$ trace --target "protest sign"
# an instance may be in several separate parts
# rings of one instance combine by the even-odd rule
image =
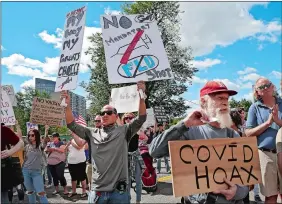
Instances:
[[[145,81],[149,81],[169,79],[173,78],[173,74],[167,57],[157,24],[152,14],[149,15],[145,14],[140,15],[101,15],[101,22],[103,41],[105,52],[106,61],[109,84],[128,83],[137,82],[141,80]]]
[[[36,124],[46,125],[53,126],[61,126],[62,120],[64,117],[65,119],[64,107],[61,107],[59,101],[51,100],[52,99],[39,98],[35,97],[33,101],[32,109],[30,118],[30,122]]]
[[[154,111],[155,115],[156,118],[158,123],[169,122],[168,118],[166,114],[166,112],[164,108],[165,107],[154,107]]]
[[[131,85],[133,86],[129,86],[118,88],[114,88],[111,90],[111,94],[110,105],[114,106],[117,110],[118,113],[135,112],[139,110],[139,105],[140,99],[139,94],[137,90],[137,85]]]
[[[38,130],[38,126],[39,125],[35,124],[29,122],[26,122],[27,130],[28,133],[30,129],[34,129]]]
[[[64,32],[61,51],[59,68],[55,88],[55,92],[59,92],[63,90],[71,90],[76,88],[77,86],[78,75],[80,63],[82,46],[83,40],[85,23],[86,15],[86,6],[81,8],[70,12],[66,15],[66,19],[65,23]]]
[[[146,109],[147,117],[145,123],[143,124],[141,129],[144,130],[148,127],[153,126],[155,126],[155,117],[153,108],[148,108],[150,109]]]
[[[2,88],[1,93],[1,123],[5,123],[4,124],[9,126],[10,125],[15,125],[15,121],[16,121],[13,109],[12,104],[10,101],[8,94]]]
[[[252,137],[249,138],[233,138],[219,139],[197,140],[171,141],[169,143],[169,147],[172,169],[173,192],[175,197],[184,196],[201,193],[205,193],[220,189],[226,189],[227,185],[223,181],[224,176],[234,184],[248,185],[261,183],[261,177],[260,166],[257,143],[256,138]]]
[[[11,85],[3,85],[2,88],[2,90],[6,91],[6,92],[9,97],[10,101],[12,105],[13,106],[17,106],[17,102],[13,86]]]

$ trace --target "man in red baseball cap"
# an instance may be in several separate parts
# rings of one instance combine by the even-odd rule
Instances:
[[[222,82],[214,81],[208,81],[200,92],[200,97],[201,110],[196,110],[189,114],[186,118],[154,138],[151,143],[150,148],[150,155],[155,158],[160,158],[169,155],[168,146],[168,141],[183,140],[198,140],[203,139],[226,138],[240,137],[238,133],[231,129],[232,121],[229,112],[228,100],[230,96],[237,94],[237,91],[229,90]],[[211,193],[199,195],[188,196],[182,199],[189,203],[187,200],[196,200],[200,203],[203,199],[207,203],[211,204],[215,203],[242,203],[244,198],[248,195],[249,190],[248,186],[236,185],[229,180],[225,178],[224,181],[227,184],[226,189],[222,189]]]

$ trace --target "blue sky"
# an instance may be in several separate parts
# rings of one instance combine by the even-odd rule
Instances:
[[[251,87],[255,80],[260,76],[268,77],[278,88],[281,77],[281,2],[262,3],[248,2],[226,2],[222,3],[210,2],[182,2],[180,8],[185,13],[181,13],[182,23],[181,28],[182,46],[192,46],[194,59],[193,64],[201,70],[196,74],[188,91],[184,96],[190,106],[189,100],[196,102],[199,100],[199,90],[207,80],[217,79],[221,80],[229,87],[239,92],[235,99],[251,98]],[[87,5],[88,9],[86,19],[85,37],[100,30],[99,17],[105,13],[119,13],[122,3],[114,2],[90,2],[86,3],[48,2],[2,2],[2,84],[12,84],[16,91],[20,91],[24,85],[34,85],[34,77],[40,77],[55,80],[59,59],[61,39],[66,13],[80,7]],[[79,75],[79,81],[89,81],[90,73],[85,65],[90,62],[89,56],[82,56],[82,64]],[[80,87],[75,90],[75,93],[86,96],[88,94]],[[84,51],[90,44],[85,38],[83,46]]]

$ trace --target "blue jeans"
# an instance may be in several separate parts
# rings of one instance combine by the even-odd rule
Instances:
[[[42,175],[42,171],[40,170],[32,170],[24,168],[22,170],[24,178],[24,184],[26,188],[29,201],[29,203],[33,203],[32,204],[36,203],[36,197],[35,192],[38,194],[40,202],[41,203],[48,203],[48,202],[44,189],[44,187]],[[40,193],[43,192],[45,193],[43,195],[39,195],[38,193]]]
[[[6,192],[1,192],[1,204],[10,204],[10,202],[8,196],[8,191],[4,191]]]
[[[95,204],[130,204],[129,193],[127,192],[125,192],[121,194],[117,191],[109,192],[101,192],[101,194],[98,199],[98,196],[95,191],[90,191],[88,197],[88,203]]]
[[[135,162],[135,173],[134,171],[135,175],[136,189],[136,202],[140,202],[141,200],[142,188],[142,184],[141,180],[142,172],[141,166],[138,159],[136,159]],[[131,187],[131,179],[129,176],[129,191]],[[129,192],[130,200],[131,200],[130,190]]]
[[[166,167],[166,171],[169,172],[170,170],[170,166],[168,161],[168,157],[163,157],[165,162]],[[163,158],[159,158],[158,160],[157,158],[157,169],[159,173],[161,170],[161,159]]]

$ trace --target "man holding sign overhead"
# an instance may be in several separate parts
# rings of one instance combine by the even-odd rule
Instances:
[[[169,155],[169,141],[180,140],[194,140],[207,139],[240,137],[235,131],[231,129],[232,121],[230,115],[229,116],[230,111],[228,103],[229,96],[237,94],[237,92],[232,90],[228,90],[226,86],[221,82],[213,81],[208,81],[200,92],[200,96],[201,110],[192,112],[182,121],[166,130],[153,139],[150,148],[150,153],[152,157],[159,158]],[[208,204],[217,203],[242,203],[242,199],[247,195],[249,190],[247,186],[236,185],[225,178],[221,182],[226,184],[226,189],[222,189],[205,195],[204,199]],[[193,155],[186,155],[190,160]],[[190,186],[194,185],[194,183],[190,183]],[[173,170],[172,168],[172,173],[174,174]]]
[[[130,124],[126,124],[121,126],[117,126],[116,123],[118,117],[116,109],[109,105],[104,106],[100,112],[102,125],[102,128],[96,128],[84,127],[75,123],[70,106],[67,106],[66,111],[66,120],[68,128],[82,139],[91,141],[91,155],[94,162],[93,165],[97,172],[97,175],[93,175],[92,182],[92,190],[89,194],[88,199],[89,203],[100,203],[104,202],[115,203],[130,203],[129,198],[129,192],[130,188],[128,185],[128,142],[132,136],[134,136],[146,120],[146,107],[144,98],[140,98],[139,109],[139,115]],[[145,92],[145,82],[137,82],[137,89]],[[66,92],[62,92],[61,96],[65,99],[67,104],[70,104],[70,97]],[[75,140],[79,138],[74,137]]]

